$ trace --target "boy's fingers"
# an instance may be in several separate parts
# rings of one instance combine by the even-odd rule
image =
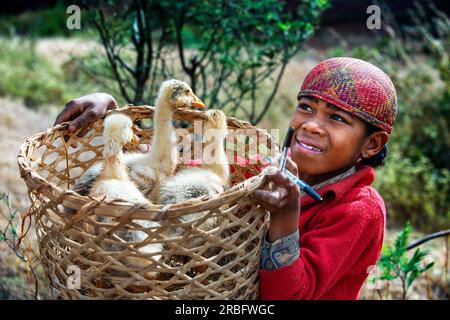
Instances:
[[[71,122],[69,126],[69,130],[70,132],[74,132],[80,128],[85,127],[86,127],[103,115],[95,108],[91,107],[87,109],[83,111],[83,113]]]
[[[85,136],[91,128],[89,127],[85,127],[76,135],[80,138]]]
[[[270,212],[275,212],[279,210],[284,206],[287,205],[288,200],[289,199],[285,198],[281,201],[276,203],[277,204],[273,204],[266,202],[259,198],[263,195],[259,194],[258,195],[256,194],[260,191],[256,191],[252,198],[255,201],[264,209]]]
[[[107,110],[114,110],[118,108],[118,104],[117,103],[114,99],[113,97],[112,100],[109,104],[108,103]]]
[[[267,178],[268,176],[269,181],[273,182],[275,185],[279,185],[289,189],[294,187],[295,185],[283,174],[275,167],[269,167],[266,172]]]
[[[77,115],[81,113],[89,106],[89,102],[82,98],[78,98],[72,100],[66,104],[63,110],[57,117],[54,124],[55,125],[74,119]]]
[[[282,188],[279,188],[275,191],[259,190],[255,192],[254,197],[257,200],[262,201],[271,205],[278,207],[284,198],[285,199],[288,194],[286,190]]]
[[[269,204],[262,202],[259,203],[259,204],[261,208],[270,212],[275,212],[279,210],[279,208]]]
[[[264,209],[270,212],[274,212],[280,209],[262,200],[257,199],[256,193],[253,197],[257,204],[258,204]]]

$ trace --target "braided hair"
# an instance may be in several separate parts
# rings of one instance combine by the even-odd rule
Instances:
[[[384,165],[387,154],[388,149],[387,144],[385,144],[378,154],[376,154],[371,157],[363,159],[360,162],[361,164],[368,165],[374,168]],[[366,126],[366,136],[368,136],[373,133],[377,132],[382,130],[378,128],[371,124],[367,123]]]

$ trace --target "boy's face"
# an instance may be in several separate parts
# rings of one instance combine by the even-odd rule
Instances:
[[[301,97],[298,102],[297,107],[289,126],[294,127],[295,131],[291,146],[291,157],[298,167],[300,177],[308,183],[315,184],[325,180],[346,169],[355,164],[357,160],[361,157],[366,142],[366,124],[348,113],[320,99],[312,97]]]

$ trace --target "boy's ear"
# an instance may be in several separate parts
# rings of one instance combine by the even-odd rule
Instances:
[[[389,135],[384,131],[377,131],[379,132],[374,132],[368,136],[366,138],[364,145],[363,144],[362,155],[361,153],[362,158],[369,158],[379,153],[383,147],[388,141],[389,139]]]

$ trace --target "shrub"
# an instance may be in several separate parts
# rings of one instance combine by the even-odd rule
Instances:
[[[397,236],[393,245],[383,247],[382,254],[377,265],[380,270],[381,274],[380,276],[371,277],[370,281],[383,280],[389,281],[400,280],[402,285],[402,300],[406,299],[408,290],[411,286],[418,276],[432,268],[434,264],[434,261],[423,266],[423,262],[428,253],[428,252],[417,248],[411,256],[408,255],[407,247],[409,238],[412,230],[411,224],[408,222],[403,229]]]
[[[54,104],[59,105],[63,105],[72,98],[96,91],[105,91],[105,86],[94,78],[80,71],[79,66],[71,58],[60,66],[51,61],[46,57],[39,55],[36,51],[34,41],[26,38],[13,37],[0,39],[0,78],[0,96],[5,96],[22,99],[28,108],[35,108],[41,105]]]
[[[185,78],[199,97],[207,101],[208,107],[225,109],[229,115],[243,118],[254,124],[259,123],[271,107],[287,65],[291,58],[298,53],[302,45],[313,33],[322,13],[330,4],[327,0],[280,1],[273,0],[255,1],[223,1],[219,0],[199,1],[184,0],[144,1],[131,1],[125,11],[122,1],[109,1],[107,5],[98,1],[96,6],[90,1],[85,1],[88,20],[95,26],[106,54],[99,58],[109,62],[110,70],[103,75],[115,79],[121,95],[128,103],[138,104],[156,98],[158,84],[162,78],[176,77],[181,79]]]
[[[46,103],[62,103],[66,98],[65,94],[66,88],[63,82],[63,75],[59,69],[46,59],[37,55],[34,49],[34,43],[31,41],[24,41],[17,38],[9,40],[3,38],[0,43],[0,74],[3,74],[0,78],[0,95],[23,98],[27,106],[32,107]]]

